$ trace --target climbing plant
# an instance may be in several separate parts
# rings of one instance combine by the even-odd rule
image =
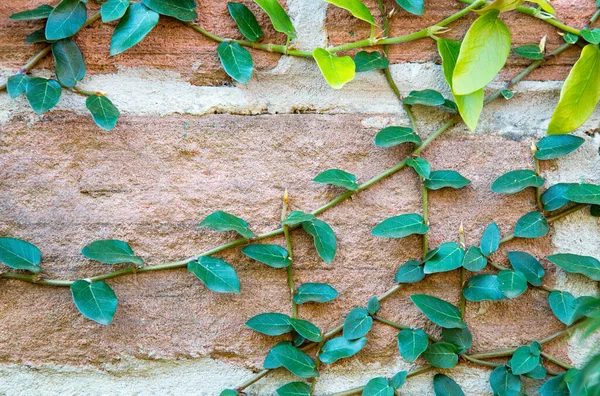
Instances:
[[[414,149],[408,157],[369,180],[358,184],[358,177],[341,169],[328,169],[315,176],[314,182],[335,186],[345,192],[310,213],[289,210],[289,197],[284,193],[280,228],[256,235],[246,220],[221,210],[208,215],[199,227],[239,234],[240,238],[178,262],[149,266],[122,240],[96,240],[83,248],[82,256],[109,265],[129,264],[114,271],[80,280],[48,279],[42,276],[42,253],[28,241],[9,237],[0,237],[0,262],[16,271],[0,273],[0,278],[19,280],[45,286],[69,287],[75,307],[87,318],[103,325],[110,324],[118,308],[118,298],[106,280],[131,274],[185,268],[213,292],[238,294],[244,292],[233,266],[215,255],[242,246],[241,253],[260,263],[287,271],[292,315],[269,311],[247,319],[246,327],[268,336],[289,335],[289,340],[276,343],[264,359],[264,370],[233,389],[223,390],[222,396],[238,395],[272,371],[282,367],[303,380],[283,384],[276,392],[281,396],[313,395],[321,367],[356,355],[366,344],[374,322],[398,329],[397,343],[400,356],[408,362],[427,362],[412,371],[401,371],[390,378],[376,377],[361,387],[335,393],[339,395],[391,396],[411,377],[439,368],[452,369],[462,361],[494,368],[488,380],[495,395],[521,395],[522,377],[545,380],[538,392],[542,395],[600,395],[600,355],[579,370],[544,351],[546,344],[570,335],[576,329],[588,327],[588,334],[600,328],[600,298],[591,296],[578,297],[547,284],[541,259],[523,251],[508,251],[509,268],[495,263],[499,247],[516,239],[536,239],[547,235],[553,222],[583,209],[596,218],[600,213],[600,185],[588,183],[560,183],[548,186],[540,171],[540,162],[567,156],[586,142],[570,134],[589,118],[600,100],[600,28],[573,28],[559,21],[547,0],[530,0],[536,7],[524,6],[525,0],[463,0],[467,7],[433,26],[405,36],[389,37],[389,19],[393,14],[378,0],[382,27],[361,0],[326,0],[370,25],[370,37],[340,46],[303,51],[293,48],[298,33],[283,7],[275,0],[254,0],[269,17],[274,29],[288,36],[285,44],[262,43],[263,31],[251,10],[241,3],[228,2],[228,9],[245,40],[220,38],[198,26],[195,0],[110,0],[103,2],[99,11],[88,18],[85,0],[63,0],[55,7],[45,5],[10,16],[15,20],[43,19],[46,26],[28,36],[27,42],[44,42],[48,45],[3,86],[13,98],[24,94],[35,113],[41,114],[55,107],[64,88],[88,97],[85,103],[97,125],[111,131],[119,117],[119,111],[103,93],[86,91],[77,86],[87,73],[83,55],[71,36],[100,18],[105,22],[117,21],[109,49],[113,57],[140,43],[162,17],[172,17],[218,43],[216,51],[226,73],[242,85],[252,79],[253,64],[249,48],[314,59],[327,83],[338,90],[360,73],[381,69],[412,123],[408,126],[390,126],[376,133],[374,144],[383,148],[410,144]],[[516,169],[497,176],[490,189],[497,194],[511,194],[530,189],[535,196],[537,210],[523,214],[509,234],[494,223],[487,225],[479,243],[467,245],[462,225],[455,238],[431,249],[429,245],[428,191],[442,189],[462,189],[472,182],[454,170],[434,169],[420,153],[444,132],[461,121],[474,130],[485,105],[499,98],[513,98],[511,88],[548,59],[575,45],[583,49],[564,84],[546,136],[531,146],[533,169]],[[411,168],[422,187],[422,213],[403,213],[382,221],[371,230],[374,237],[399,239],[412,235],[422,235],[422,255],[404,263],[394,275],[392,287],[380,296],[370,296],[365,305],[352,308],[340,325],[326,332],[298,315],[302,304],[326,304],[339,296],[334,286],[324,283],[294,284],[291,230],[300,229],[313,238],[315,250],[325,263],[333,264],[338,249],[335,231],[318,215],[404,169]],[[532,287],[548,293],[548,307],[565,329],[515,348],[469,354],[473,339],[464,315],[468,303],[516,299]],[[413,91],[403,98],[389,71],[388,46],[428,37],[437,41],[443,74],[453,96],[453,101],[434,90]],[[458,271],[462,289],[459,305],[425,294],[412,294],[409,299],[426,318],[441,328],[441,339],[427,331],[383,318],[379,304],[401,289],[402,285],[420,282],[433,273]],[[501,15],[512,10],[543,20],[561,30],[566,43],[548,53],[544,40],[512,49],[517,54],[533,62],[501,89],[486,96],[484,90],[503,68],[511,50],[511,35]],[[600,281],[600,262],[597,258],[560,252],[544,259],[567,272],[580,274],[596,282]],[[411,107],[428,106],[456,114],[424,140],[420,135]],[[478,15],[461,41],[442,38],[448,24],[473,12]],[[436,374],[432,380],[436,395],[463,395],[460,386],[447,374]],[[56,79],[46,79],[29,74],[37,62],[52,52]],[[424,12],[424,0],[395,0],[401,9],[417,16]],[[279,236],[284,238],[286,247],[259,242]],[[337,53],[360,48],[353,58]],[[381,51],[365,51],[373,46],[384,46]],[[591,24],[600,17],[599,10],[591,18]]]

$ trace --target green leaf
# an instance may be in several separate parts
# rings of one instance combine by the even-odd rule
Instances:
[[[514,96],[514,92],[511,91],[506,89],[502,89],[501,92],[502,96],[507,100],[509,100],[513,98]]]
[[[391,387],[392,386],[395,390],[401,387],[405,382],[408,374],[407,371],[400,371],[390,378],[389,382]]]
[[[551,309],[555,316],[562,322],[568,326],[572,324],[576,320],[577,307],[576,300],[574,296],[570,293],[565,291],[552,291],[548,297],[548,301]]]
[[[419,91],[411,91],[408,96],[403,99],[403,103],[409,105],[420,105],[431,106],[433,107],[443,105],[446,99],[437,91],[429,89]]]
[[[218,395],[221,396],[238,396],[238,392],[232,389],[225,389]]]
[[[472,245],[467,251],[462,262],[462,266],[466,269],[473,272],[481,271],[485,268],[487,264],[487,260],[478,247]]]
[[[451,378],[443,374],[435,374],[433,381],[434,391],[436,396],[464,396],[464,393],[458,384]]]
[[[317,48],[313,50],[312,54],[322,74],[331,87],[335,89],[341,89],[344,85],[355,77],[355,65],[353,59],[349,56],[345,56],[339,57],[321,48]]]
[[[508,258],[511,264],[514,269],[523,273],[528,282],[532,285],[537,286],[542,286],[542,280],[545,274],[545,270],[544,269],[536,258],[527,253],[518,251],[514,251],[512,252],[508,252]]]
[[[314,220],[315,216],[312,214],[308,214],[301,211],[292,211],[288,216],[282,223],[282,225],[293,226],[295,226],[305,222],[310,222]]]
[[[600,185],[586,184],[578,184],[571,187],[563,196],[571,201],[579,203],[590,204],[600,204]]]
[[[173,17],[186,22],[190,22],[197,19],[197,14],[195,11],[196,5],[194,0],[142,0],[143,4],[150,9],[160,14]]]
[[[74,87],[78,81],[82,80],[86,72],[86,68],[82,53],[79,48],[73,40],[68,38],[57,41],[52,44],[52,52],[54,59],[57,78],[62,85],[69,87]]]
[[[29,81],[30,77],[24,74],[15,74],[17,75],[10,76],[7,81],[7,90],[10,97],[14,99],[15,98],[26,92],[26,88]]]
[[[244,220],[240,218],[223,211],[217,211],[206,217],[199,225],[201,227],[207,227],[219,231],[235,231],[245,238],[249,239],[254,237],[254,233],[248,228],[248,223]]]
[[[395,275],[394,281],[398,283],[415,283],[420,281],[425,278],[425,274],[422,266],[420,262],[416,260],[410,260],[403,264],[398,270]]]
[[[600,42],[600,29],[596,28],[590,29],[585,28],[581,30],[581,36],[588,42],[592,44],[599,44]]]
[[[279,313],[262,313],[251,318],[244,324],[248,327],[260,333],[271,336],[276,336],[291,332],[294,329],[291,323],[291,318],[287,315]]]
[[[235,2],[228,2],[228,10],[230,14],[235,21],[239,30],[249,41],[256,42],[263,36],[263,32],[251,10],[243,4]]]
[[[547,375],[547,372],[541,362],[535,369],[525,375],[526,377],[536,379],[545,379]]]
[[[423,354],[423,358],[429,362],[432,366],[440,368],[447,368],[447,369],[455,367],[458,362],[458,357],[457,350],[455,346],[449,343],[441,342],[430,344]]]
[[[28,43],[33,43],[50,42],[46,39],[45,34],[45,28],[41,28],[33,32],[27,36],[25,42]]]
[[[439,252],[426,262],[424,268],[424,273],[428,274],[451,271],[462,266],[464,255],[465,253],[463,248],[454,242],[446,242],[439,246]]]
[[[108,264],[131,263],[139,266],[144,264],[143,259],[135,255],[130,246],[125,242],[118,240],[98,240],[86,245],[81,252],[86,258]]]
[[[242,249],[242,253],[251,258],[274,268],[283,268],[288,266],[292,263],[289,257],[288,251],[281,246],[269,244],[253,244],[246,246]]]
[[[500,290],[500,285],[496,275],[482,274],[470,278],[463,290],[463,294],[468,301],[476,302],[485,301],[498,301],[506,298],[504,294]]]
[[[428,348],[428,335],[421,329],[402,329],[397,337],[398,343],[398,347],[403,358],[409,362],[413,362]]]
[[[289,17],[281,5],[275,0],[254,0],[268,15],[272,23],[275,30],[282,33],[286,34],[290,38],[295,38],[296,34],[295,29]]]
[[[11,268],[30,271],[38,274],[42,269],[39,265],[41,261],[41,252],[37,247],[30,243],[20,239],[7,237],[0,237],[0,262]]]
[[[548,128],[548,135],[564,134],[568,133],[580,127],[592,114],[597,105],[600,100],[600,48],[596,45],[588,44],[582,51],[579,59],[574,66],[564,83],[561,92],[559,102],[554,112]]]
[[[373,17],[369,9],[362,1],[358,0],[325,0],[329,3],[346,10],[352,13],[354,17],[364,21],[372,25],[377,26]]]
[[[433,190],[437,190],[442,188],[451,187],[449,188],[459,189],[468,185],[471,184],[471,181],[461,175],[457,172],[452,170],[439,170],[431,172],[429,179],[425,180],[424,184],[428,189]]]
[[[53,9],[53,7],[49,5],[45,4],[33,9],[20,12],[13,14],[8,18],[11,20],[34,20],[47,19],[51,13]]]
[[[47,40],[58,40],[69,37],[77,33],[81,27],[85,24],[87,16],[87,9],[85,3],[80,0],[62,0],[51,12],[46,23],[45,33]]]
[[[311,396],[312,392],[311,393],[311,388],[308,384],[301,382],[291,382],[281,387],[276,390],[278,396]]]
[[[380,237],[391,238],[402,238],[414,234],[423,234],[427,232],[429,228],[424,222],[423,218],[417,214],[405,214],[400,216],[391,217],[378,224],[372,231],[372,235]]]
[[[413,158],[408,158],[406,164],[415,170],[420,177],[424,179],[429,179],[431,172],[431,167],[429,163],[424,159],[420,157]]]
[[[504,366],[499,366],[493,370],[490,376],[490,384],[495,396],[496,395],[503,394],[504,392],[508,392],[512,391],[516,392],[520,392],[521,388],[521,380],[519,376],[513,374],[508,367]]]
[[[142,41],[145,37],[155,26],[159,19],[159,14],[149,9],[141,3],[136,3],[130,5],[125,14],[121,19],[115,29],[111,40],[110,49],[110,55],[113,56],[121,53]]]
[[[378,52],[374,51],[375,52],[360,51],[354,56],[355,70],[357,72],[365,72],[378,69],[384,69],[389,66],[389,60]]]
[[[568,396],[571,394],[568,388],[568,386],[564,379],[564,374],[549,379],[539,388],[538,393],[542,396]]]
[[[540,60],[544,58],[544,54],[541,51],[539,45],[535,44],[530,44],[517,47],[512,50],[518,55],[524,58],[535,60]]]
[[[376,377],[368,381],[362,392],[362,396],[394,396],[395,392],[393,387],[391,387],[387,378],[380,377]]]
[[[494,192],[504,194],[513,194],[521,191],[528,187],[540,187],[544,185],[544,180],[531,170],[514,170],[516,171],[511,171],[497,178],[491,186],[491,190]]]
[[[247,84],[252,75],[253,67],[253,63],[251,53],[236,42],[221,42],[217,48],[218,55],[226,73],[235,80],[243,84]]]
[[[517,222],[515,227],[514,234],[516,237],[525,238],[537,238],[545,236],[549,230],[549,226],[547,221],[545,217],[539,212],[533,211],[535,212],[530,212],[521,217]]]
[[[361,338],[367,334],[370,330],[372,326],[373,320],[369,313],[366,309],[362,308],[355,308],[350,311],[345,320],[343,326],[343,334],[344,338],[351,340],[355,340]]]
[[[288,341],[281,341],[270,350],[264,362],[264,369],[273,369],[281,367],[284,367],[294,375],[304,378],[318,377],[319,375],[314,361],[305,353],[296,348]]]
[[[100,281],[91,283],[86,280],[76,280],[70,287],[73,300],[77,308],[85,317],[103,325],[107,325],[111,323],[117,308],[118,300],[113,290],[104,282]]]
[[[453,75],[453,91],[460,95],[467,95],[483,88],[492,81],[504,65],[510,53],[511,37],[509,29],[498,17],[499,11],[491,10],[476,19],[469,29],[463,41]]]
[[[485,230],[482,236],[480,246],[481,251],[484,256],[489,256],[496,251],[499,247],[501,236],[499,228],[496,223],[491,223]]]
[[[315,182],[325,184],[331,184],[331,185],[343,187],[349,190],[353,191],[357,189],[358,185],[356,181],[356,176],[354,175],[339,169],[329,169],[317,175],[313,180]]]
[[[535,158],[542,160],[555,159],[566,155],[572,152],[582,145],[585,141],[585,139],[571,135],[558,135],[554,136],[546,136],[537,143],[537,150],[535,154]]]
[[[527,290],[527,280],[524,274],[519,271],[502,270],[498,273],[497,278],[500,286],[499,288],[502,293],[508,298],[516,298]]]
[[[597,354],[587,363],[576,378],[572,380],[566,380],[571,390],[573,395],[585,394],[586,392],[590,396],[597,396],[597,391],[600,387],[600,379],[598,375],[600,371],[600,354]],[[573,372],[573,368],[565,373],[565,378],[570,377],[570,373]],[[596,391],[596,394],[590,393],[590,391]]]
[[[442,328],[442,337],[443,341],[453,344],[457,349],[458,353],[465,353],[472,345],[472,335],[469,329],[467,328],[458,329],[454,328],[451,329],[447,328]]]
[[[366,308],[369,314],[369,315],[373,315],[377,313],[379,311],[380,307],[379,301],[377,297],[376,296],[372,296],[369,300]]]
[[[120,112],[107,97],[94,94],[86,99],[86,106],[98,126],[108,131],[112,130],[115,126],[120,116]]]
[[[337,240],[334,232],[328,224],[323,221],[315,218],[312,222],[306,222],[302,223],[302,229],[313,237],[316,250],[319,255],[326,263],[331,264],[334,260],[337,248]]]
[[[119,19],[124,15],[127,10],[129,6],[129,1],[125,0],[110,0],[102,4],[101,9],[101,14],[102,22],[105,23],[113,21]]]
[[[31,77],[27,83],[26,90],[26,96],[30,105],[36,114],[42,114],[51,109],[59,102],[62,90],[58,82],[54,80],[49,80],[37,77]]]
[[[568,43],[573,44],[577,43],[579,36],[575,34],[571,33],[565,33],[563,36],[564,41]]]
[[[429,320],[438,325],[445,328],[465,328],[466,324],[462,321],[460,311],[453,305],[443,300],[432,296],[421,294],[418,294],[410,296],[411,301],[415,304],[420,311],[424,313]]]
[[[239,280],[233,267],[226,262],[220,259],[207,256],[201,256],[197,261],[193,261],[188,264],[188,271],[192,272],[199,279],[212,291],[222,293],[231,293],[240,294],[240,285]]]
[[[392,147],[400,144],[409,142],[417,145],[421,143],[421,138],[412,131],[414,130],[404,127],[392,126],[390,127],[386,127],[379,131],[375,137],[375,145],[381,147]]]
[[[559,183],[550,187],[542,194],[541,199],[544,206],[544,211],[553,211],[559,209],[571,201],[565,197],[566,192],[572,187],[577,184],[571,183]]]
[[[318,342],[322,341],[322,333],[320,329],[316,326],[310,322],[305,320],[300,319],[290,318],[290,323],[296,332],[301,336],[310,341],[314,342]]]
[[[366,336],[356,340],[349,340],[344,337],[336,337],[326,342],[323,346],[319,357],[322,363],[327,364],[331,364],[343,358],[351,357],[357,353],[363,348],[367,341]]]
[[[337,297],[338,293],[336,289],[329,285],[324,283],[306,283],[299,286],[296,292],[293,297],[295,304],[303,304],[307,302],[317,302],[322,303],[331,301]]]
[[[600,205],[591,205],[590,210],[590,215],[594,217],[600,217]]]
[[[566,271],[572,273],[577,273],[582,274],[595,281],[600,281],[600,261],[593,257],[565,253],[548,256],[547,259],[554,264],[562,268]]]
[[[530,347],[526,346],[520,346],[514,353],[510,361],[508,362],[514,375],[519,375],[528,373],[535,369],[539,363],[540,357],[532,353]]]
[[[412,14],[417,15],[422,15],[424,11],[424,0],[396,0],[396,3],[406,11]]]

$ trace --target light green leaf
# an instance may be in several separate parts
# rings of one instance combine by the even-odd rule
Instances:
[[[504,194],[513,194],[521,191],[529,187],[540,187],[544,185],[544,180],[540,177],[532,170],[514,170],[516,171],[511,171],[497,178],[491,186],[491,190],[494,192]]]
[[[571,201],[565,197],[566,192],[572,187],[577,184],[571,183],[559,183],[550,187],[542,194],[541,199],[544,206],[544,211],[551,211],[559,209]]]
[[[268,15],[272,23],[275,30],[282,33],[286,34],[290,38],[295,38],[296,34],[295,29],[289,17],[281,5],[275,0],[254,0]]]
[[[397,337],[398,347],[403,358],[409,362],[413,362],[428,348],[428,335],[421,329],[402,329]]]
[[[402,238],[414,234],[423,234],[427,232],[429,228],[424,222],[423,218],[417,214],[405,214],[400,216],[391,217],[378,224],[372,231],[372,235],[380,237],[391,238]]]
[[[496,223],[491,223],[485,230],[482,236],[480,246],[481,251],[484,256],[489,256],[496,251],[499,247],[501,236],[499,228]]]
[[[322,333],[320,329],[316,326],[310,322],[305,320],[300,319],[290,318],[290,323],[294,330],[301,336],[310,341],[314,342],[318,342],[322,341]]]
[[[451,271],[462,266],[464,255],[465,253],[463,248],[458,244],[454,242],[446,242],[439,246],[439,252],[426,262],[425,261],[424,272],[426,274],[430,274],[434,273]]]
[[[362,396],[394,396],[395,392],[393,387],[389,383],[387,378],[380,377],[376,377],[368,381],[362,392]]]
[[[355,72],[365,72],[380,69],[384,69],[389,66],[389,60],[385,57],[382,56],[379,52],[375,51],[374,52],[360,51],[354,56],[355,68]]]
[[[61,87],[57,81],[36,77],[31,77],[27,83],[26,90],[26,96],[30,105],[36,114],[42,114],[51,109],[59,102],[62,92]]]
[[[600,185],[588,184],[578,184],[571,187],[563,196],[571,201],[579,203],[590,204],[600,204]]]
[[[54,59],[57,78],[62,85],[69,87],[74,87],[78,81],[82,80],[86,72],[86,68],[82,53],[79,48],[73,40],[67,38],[54,42],[52,45],[52,52]]]
[[[197,17],[197,13],[195,11],[196,5],[194,0],[142,0],[142,3],[147,7],[160,14],[173,17],[186,22],[194,21]]]
[[[467,251],[464,257],[462,265],[465,269],[474,272],[480,271],[485,268],[487,264],[487,260],[479,248],[475,246],[471,246]]]
[[[337,297],[338,293],[336,289],[329,285],[324,283],[306,283],[299,286],[293,298],[296,304],[303,304],[307,302],[317,302],[322,303],[331,301]]]
[[[576,300],[574,296],[570,293],[565,291],[554,291],[549,294],[548,299],[549,304],[552,311],[556,317],[562,322],[568,326],[572,324],[576,320],[577,307]]]
[[[287,315],[279,313],[262,313],[251,318],[244,324],[248,327],[260,333],[271,336],[276,336],[291,332],[293,329],[291,322],[291,318]]]
[[[512,374],[519,375],[528,373],[535,369],[539,365],[540,357],[533,354],[529,346],[520,346],[514,353],[511,359],[508,363],[511,368]]]
[[[350,311],[345,320],[343,326],[343,334],[344,338],[351,340],[355,340],[361,338],[367,334],[370,330],[372,326],[373,320],[366,309],[362,308],[355,308]]]
[[[356,340],[349,340],[344,337],[337,337],[328,341],[323,345],[320,356],[321,362],[325,364],[331,364],[343,358],[351,357],[357,353],[363,348],[367,341],[366,336]]]
[[[490,376],[490,384],[495,396],[496,395],[502,394],[505,392],[520,392],[521,388],[521,380],[519,376],[513,374],[508,367],[504,366],[499,366],[493,370]]]
[[[362,1],[358,0],[326,0],[327,2],[343,9],[347,10],[352,13],[353,16],[368,23],[372,25],[377,26],[373,17],[369,9]]]
[[[412,14],[417,15],[422,15],[424,11],[424,0],[396,0],[396,3],[406,11]]]
[[[228,10],[230,14],[235,21],[240,31],[249,41],[256,42],[264,35],[254,15],[250,9],[243,4],[235,2],[228,2]]]
[[[541,286],[545,271],[544,269],[536,258],[527,253],[518,251],[511,252],[508,252],[508,258],[511,264],[514,269],[523,273],[528,282],[535,286]]]
[[[600,29],[596,28],[590,29],[585,28],[581,30],[581,35],[588,43],[595,44],[599,44],[600,42]]]
[[[405,127],[391,126],[392,127],[387,127],[378,132],[375,138],[375,145],[381,147],[392,147],[404,143],[408,142],[413,143],[417,145],[421,143],[421,138],[413,132],[413,130]]]
[[[219,396],[238,396],[238,392],[232,389],[226,389],[220,392]]]
[[[80,0],[62,0],[51,12],[46,23],[45,33],[47,40],[58,40],[69,37],[77,33],[81,27],[85,24],[87,15],[87,9],[85,3]]]
[[[117,308],[118,300],[113,290],[104,282],[89,282],[85,280],[76,280],[70,287],[73,300],[77,308],[85,317],[103,325],[108,325],[112,320]]]
[[[547,0],[526,0],[528,1],[539,5],[543,11],[544,11],[551,14],[555,14],[555,11],[553,7],[549,4]]]
[[[240,294],[240,283],[235,271],[231,265],[220,259],[207,256],[201,256],[197,261],[193,261],[188,264],[188,270],[201,280],[211,291],[222,293],[231,293]]]
[[[337,240],[334,232],[328,224],[323,221],[315,218],[312,222],[306,222],[302,223],[302,229],[313,237],[316,250],[319,255],[326,263],[331,264],[334,260],[337,248]]]
[[[247,84],[252,75],[253,67],[253,63],[251,53],[236,42],[221,42],[217,48],[218,55],[226,73],[235,80],[243,84]]]
[[[316,48],[312,54],[322,74],[331,87],[335,89],[341,89],[344,85],[355,77],[355,65],[353,59],[349,56],[345,56],[339,57],[330,53],[324,49],[320,48]]]
[[[394,281],[398,283],[415,283],[420,281],[424,279],[425,275],[423,267],[419,261],[415,260],[410,260],[403,264],[398,270],[395,275]]]
[[[329,169],[317,175],[313,180],[318,183],[327,184],[343,187],[349,190],[353,191],[357,189],[358,185],[356,181],[356,176],[345,171],[338,169]]]
[[[281,341],[270,350],[264,362],[264,369],[273,369],[281,367],[285,367],[289,371],[295,375],[304,378],[318,377],[319,375],[314,362],[307,354],[292,346],[289,341]]]
[[[81,250],[82,255],[89,259],[98,261],[107,264],[132,263],[139,266],[143,265],[144,263],[143,259],[135,255],[130,246],[125,242],[118,240],[98,240],[87,245]]]
[[[577,43],[579,36],[575,34],[571,33],[565,33],[563,36],[564,41],[568,43],[573,44]]]
[[[223,211],[217,211],[206,217],[199,225],[201,227],[207,227],[219,231],[235,231],[245,238],[249,239],[254,237],[254,233],[248,228],[248,223],[244,220],[240,218]]]
[[[453,305],[443,300],[432,296],[421,294],[416,294],[411,296],[410,297],[411,301],[426,315],[429,320],[442,327],[447,328],[465,328],[466,324],[462,321],[460,311]]]
[[[130,6],[115,28],[111,41],[110,50],[110,55],[113,56],[121,53],[142,41],[145,37],[155,26],[159,19],[159,14],[149,9],[141,3],[135,3]]]
[[[95,94],[90,96],[86,99],[86,106],[98,126],[108,131],[112,130],[115,126],[120,116],[120,112],[107,97]]]
[[[242,248],[242,253],[251,258],[274,268],[283,268],[288,266],[292,263],[289,257],[288,251],[281,246],[269,244],[252,244]]]
[[[514,48],[513,51],[518,55],[526,59],[539,60],[544,58],[544,54],[541,51],[539,45],[535,44],[529,44]]]
[[[101,14],[102,22],[105,23],[113,21],[119,19],[124,15],[127,10],[129,6],[129,1],[125,0],[110,0],[102,4],[101,9]]]
[[[14,99],[15,98],[26,92],[27,84],[31,78],[24,74],[15,74],[17,75],[10,76],[7,81],[7,90],[10,97]]]
[[[13,14],[8,18],[11,20],[34,20],[47,19],[51,13],[53,9],[53,7],[49,5],[45,4],[33,9],[24,11]]]
[[[409,105],[420,105],[431,106],[433,107],[443,105],[445,101],[444,97],[437,91],[429,89],[419,91],[411,91],[408,96],[403,99],[403,103]]]
[[[509,29],[498,17],[499,12],[494,9],[482,15],[472,24],[465,37],[461,46],[460,52],[453,75],[453,91],[459,95],[467,95],[483,88],[492,81],[504,65],[510,53],[511,37]]]
[[[539,212],[533,211],[535,212],[530,212],[521,217],[517,222],[515,227],[514,234],[516,237],[525,238],[537,238],[545,236],[549,230],[549,226],[547,221],[545,217]]]
[[[424,179],[429,179],[431,172],[431,167],[429,163],[424,159],[420,157],[413,158],[408,158],[406,164],[415,170],[420,177]]]
[[[562,268],[566,271],[572,273],[578,273],[586,276],[595,281],[600,281],[600,261],[593,257],[565,253],[548,256],[547,259],[554,264]]]
[[[305,213],[301,211],[292,211],[288,216],[282,223],[282,225],[293,226],[299,225],[300,224],[304,222],[310,222],[314,220],[315,216],[314,215]]]
[[[439,170],[431,172],[429,179],[425,180],[424,184],[428,189],[433,190],[437,190],[442,188],[451,187],[449,188],[459,189],[468,185],[471,184],[471,181],[461,175],[457,172],[452,170]]]
[[[500,290],[500,286],[497,275],[483,274],[481,275],[477,275],[469,279],[466,286],[463,289],[463,294],[468,301],[476,302],[485,301],[498,301],[506,298],[504,294]]]
[[[457,350],[455,346],[449,343],[441,342],[430,344],[423,354],[423,358],[429,362],[432,366],[440,368],[447,368],[447,369],[455,367],[458,362],[458,357]]]
[[[379,301],[377,297],[376,296],[372,296],[369,300],[367,305],[366,307],[369,314],[369,315],[373,315],[377,313],[379,311],[380,307]]]
[[[458,384],[451,378],[443,374],[435,374],[433,381],[434,391],[436,396],[464,396],[464,393]]]
[[[527,290],[527,280],[524,274],[519,271],[502,270],[498,273],[497,277],[499,284],[499,288],[502,293],[508,298],[516,298]]]
[[[442,337],[443,341],[453,344],[457,349],[458,353],[465,353],[472,345],[472,334],[468,328],[442,328]]]
[[[513,98],[514,96],[514,92],[506,89],[502,89],[501,92],[502,96],[507,100],[509,100]]]
[[[278,396],[311,396],[312,393],[311,388],[308,384],[301,382],[291,382],[281,387],[276,390]]]
[[[585,46],[578,61],[577,61],[563,85],[560,96],[559,102],[554,112],[548,128],[548,135],[564,134],[568,133],[580,127],[592,114],[597,105],[600,100],[600,48],[596,45],[590,44]]]
[[[572,152],[582,145],[586,141],[582,138],[571,135],[558,135],[554,136],[546,136],[537,143],[537,150],[535,154],[535,158],[542,160],[555,159],[566,155]]]
[[[30,243],[20,239],[7,237],[0,237],[0,262],[11,268],[30,271],[38,274],[42,269],[39,265],[41,261],[41,252],[37,247]]]

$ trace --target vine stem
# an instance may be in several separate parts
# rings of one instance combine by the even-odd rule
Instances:
[[[537,176],[541,178],[541,167],[540,160],[536,156],[537,149],[536,144],[532,142],[531,147],[531,151],[534,162],[535,172]],[[541,199],[542,192],[541,191],[541,186],[535,186],[535,195],[537,208],[540,213],[544,213],[544,206]]]
[[[294,300],[295,287],[294,283],[293,272],[293,256],[292,243],[289,228],[287,225],[283,225],[282,227],[288,251],[288,255],[290,259],[290,263],[287,267],[287,280],[290,292],[290,296],[292,311],[292,317],[297,319],[298,315],[298,309],[297,305]],[[286,219],[288,210],[289,198],[287,188],[284,193],[283,202],[282,214],[281,219],[282,223]]]
[[[421,180],[422,184],[422,202],[423,222],[429,227],[428,194],[428,190],[425,185],[424,180]],[[424,260],[429,250],[428,231],[422,234],[422,259]]]
[[[460,266],[460,288],[461,292],[460,303],[460,311],[461,319],[464,319],[466,308],[466,297],[462,291],[464,287],[466,280],[466,274],[464,266]],[[459,237],[460,243],[463,249],[467,248],[466,247],[464,231],[463,223],[461,222],[459,229]]]
[[[344,391],[333,393],[327,396],[347,396],[354,395],[363,391],[365,387],[361,386],[362,387],[357,387]],[[408,378],[422,374],[432,370],[434,367],[429,365],[428,366],[424,366],[408,372],[407,377]]]

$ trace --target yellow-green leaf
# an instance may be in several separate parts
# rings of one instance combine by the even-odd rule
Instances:
[[[353,16],[369,23],[372,25],[377,26],[373,17],[368,7],[360,0],[326,0],[327,2],[336,6],[342,8],[351,12]]]
[[[321,48],[316,48],[313,52],[313,56],[317,63],[322,74],[331,87],[335,89],[341,89],[345,84],[353,79],[355,75],[355,65],[353,59],[349,56],[338,57]]]
[[[290,38],[295,38],[296,34],[295,29],[289,17],[286,12],[280,4],[275,0],[254,0],[268,15],[272,23],[275,30],[282,33],[286,34]]]
[[[491,10],[497,10],[500,12],[504,12],[513,10],[522,5],[526,0],[496,0],[491,3],[485,7],[475,11],[480,14],[482,14]]]

